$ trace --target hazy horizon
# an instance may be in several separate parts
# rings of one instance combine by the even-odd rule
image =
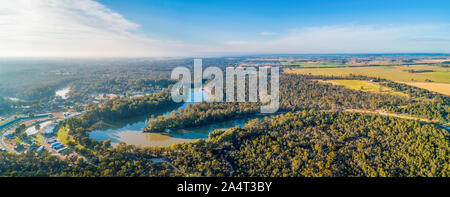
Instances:
[[[170,1],[135,1],[85,0],[18,0],[4,2],[0,8],[0,57],[191,57],[195,56],[210,57],[281,54],[356,54],[405,53],[450,53],[450,15],[447,11],[450,6],[448,1],[421,2],[417,1],[378,1],[366,2],[348,0],[336,2],[292,1],[230,1],[224,2],[197,0],[193,1],[174,0]]]
[[[404,52],[406,53],[397,52],[399,53],[276,53],[258,54],[256,53],[227,55],[225,54],[221,55],[209,56],[200,56],[202,55],[194,56],[0,56],[0,60],[16,59],[20,59],[27,60],[27,59],[34,60],[63,60],[67,59],[84,60],[101,60],[124,59],[163,60],[177,59],[198,58],[232,58],[255,57],[268,57],[272,56],[276,57],[303,56],[391,56],[395,55],[402,56],[450,56],[450,53],[410,53]]]

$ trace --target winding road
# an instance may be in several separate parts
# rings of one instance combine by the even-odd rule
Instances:
[[[11,153],[15,153],[18,154],[18,152],[13,149],[12,149],[8,146],[7,146],[4,141],[4,137],[5,136],[1,135],[0,146],[5,150]]]

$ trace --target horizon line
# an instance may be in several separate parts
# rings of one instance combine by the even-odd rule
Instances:
[[[253,53],[249,54],[219,55],[207,55],[199,56],[201,55],[183,56],[1,56],[0,54],[0,59],[13,59],[17,58],[40,59],[148,59],[169,58],[173,59],[196,58],[216,58],[237,57],[242,57],[265,56],[284,56],[305,55],[316,56],[320,56],[345,55],[369,55],[367,56],[376,55],[437,55],[450,56],[450,53],[436,52],[419,52],[421,53],[416,52],[412,53],[411,52],[407,52],[385,53],[381,52],[379,53],[259,53],[261,54]]]

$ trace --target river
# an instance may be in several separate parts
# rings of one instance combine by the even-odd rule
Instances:
[[[178,143],[195,141],[197,139],[202,139],[207,138],[210,132],[217,129],[228,129],[237,126],[243,126],[249,119],[234,120],[190,128],[176,130],[169,133],[144,133],[142,132],[145,125],[145,120],[149,117],[137,117],[139,118],[130,119],[112,123],[106,123],[100,128],[91,132],[89,136],[92,140],[94,138],[100,141],[111,140],[113,146],[117,146],[121,142],[131,145],[144,146],[166,146]],[[201,102],[201,100],[206,100],[208,97],[207,93],[200,90],[194,90],[190,98],[194,98],[192,102],[186,102],[180,107],[184,109],[188,104],[192,104],[196,102]],[[171,111],[156,113],[155,115],[169,114],[172,110]]]

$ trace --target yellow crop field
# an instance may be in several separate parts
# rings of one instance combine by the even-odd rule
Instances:
[[[331,76],[347,76],[351,74],[356,75],[361,75],[373,77],[378,77],[388,79],[393,81],[414,82],[426,82],[427,79],[437,83],[450,83],[450,68],[446,68],[437,66],[418,65],[416,66],[389,66],[367,67],[356,67],[334,68],[300,68],[286,69],[285,73],[304,74],[320,75]],[[435,72],[411,73],[406,70],[432,70]]]
[[[417,82],[406,82],[404,83],[413,86],[414,86],[432,91],[434,91],[445,95],[449,95],[450,97],[450,84],[442,83],[435,83]]]
[[[367,76],[372,77],[378,77],[394,81],[407,83],[407,84],[418,87],[448,95],[449,95],[450,73],[450,68],[428,65],[412,65],[408,66],[404,65],[402,66],[389,66],[367,67],[356,67],[334,68],[293,68],[284,70],[285,73],[298,74],[306,74],[330,76],[349,76],[350,74]],[[417,71],[426,70],[429,72],[409,72],[407,71]]]

